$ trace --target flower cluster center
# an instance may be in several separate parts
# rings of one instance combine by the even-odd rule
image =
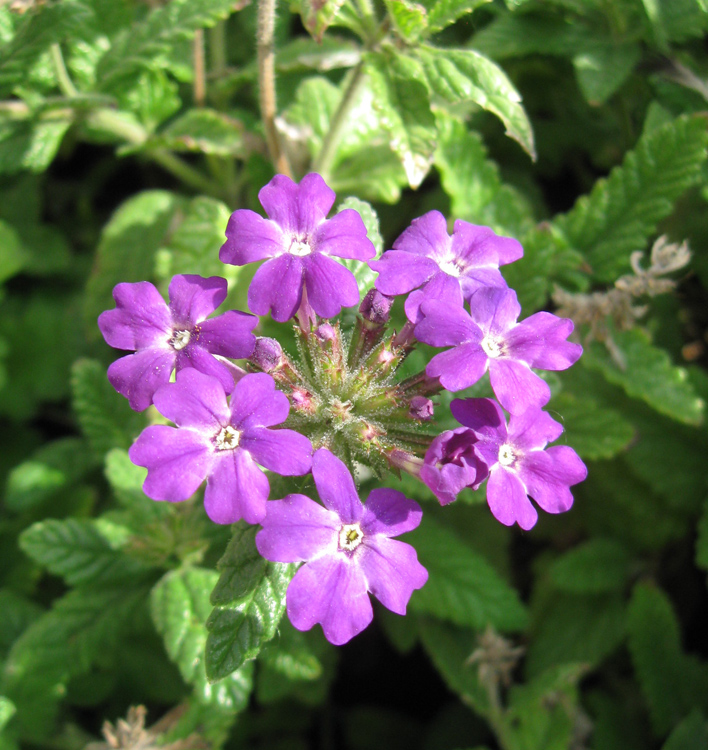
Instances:
[[[358,523],[356,524],[348,524],[341,527],[338,540],[340,549],[350,552],[354,551],[359,546],[363,540],[364,535]]]
[[[293,255],[300,257],[306,256],[312,253],[312,248],[308,242],[297,238],[293,238],[288,252]]]
[[[448,257],[439,263],[439,266],[442,271],[453,277],[458,278],[462,275],[464,269],[460,266],[458,262],[452,257]]]
[[[191,331],[184,329],[186,330],[175,330],[172,337],[169,342],[173,349],[178,351],[184,349],[189,344],[191,337]]]
[[[507,444],[504,444],[500,447],[498,457],[499,463],[503,466],[510,466],[516,462],[517,456],[512,447]]]
[[[220,430],[214,439],[217,450],[232,450],[238,447],[240,440],[241,433],[230,425],[228,425]]]
[[[481,340],[481,345],[486,354],[491,358],[500,358],[504,353],[504,343],[503,339],[489,335],[487,335]]]

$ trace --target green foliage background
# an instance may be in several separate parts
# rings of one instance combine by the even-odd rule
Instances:
[[[130,464],[126,450],[146,423],[107,382],[104,369],[115,356],[101,340],[95,321],[119,281],[151,280],[163,290],[175,272],[227,276],[230,305],[244,310],[251,271],[219,264],[218,253],[229,212],[242,206],[258,210],[257,191],[274,174],[259,110],[255,4],[225,0],[18,0],[0,4],[0,410],[4,499],[0,512],[0,750],[24,747],[72,750],[100,740],[101,723],[144,703],[152,729],[142,742],[218,748],[379,748],[545,750],[677,750],[708,747],[708,524],[705,401],[708,396],[708,134],[708,5],[702,0],[300,0],[277,9],[276,52],[279,139],[297,177],[317,169],[337,192],[339,201],[361,211],[378,248],[389,246],[411,220],[431,208],[521,239],[526,255],[504,273],[527,313],[555,307],[551,295],[604,293],[631,270],[631,253],[648,253],[659,234],[691,246],[692,263],[674,274],[676,290],[639,301],[647,307],[628,327],[604,315],[576,328],[586,352],[574,369],[550,376],[552,413],[566,424],[563,439],[588,462],[589,474],[568,514],[542,518],[530,533],[502,527],[489,515],[482,490],[441,509],[422,483],[390,480],[424,505],[425,521],[410,537],[431,577],[403,620],[379,609],[372,629],[341,650],[328,645],[319,629],[300,634],[283,617],[283,594],[295,570],[257,557],[253,529],[210,525],[198,501],[172,505],[151,502],[140,491],[145,471]],[[525,651],[498,692],[471,658],[489,627]],[[441,430],[454,426],[443,402],[435,414]],[[420,369],[428,354],[410,358]]]

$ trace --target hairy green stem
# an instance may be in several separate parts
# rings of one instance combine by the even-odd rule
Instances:
[[[68,97],[77,97],[79,93],[69,75],[65,65],[62,52],[58,43],[53,43],[50,48],[50,54],[55,73],[60,90]]]
[[[365,78],[362,61],[354,69],[348,84],[333,118],[319,154],[312,164],[312,170],[320,174],[324,180],[328,181],[336,152],[344,127],[347,122],[349,114]]]
[[[277,172],[292,177],[292,172],[286,156],[281,148],[275,122],[277,113],[275,79],[275,60],[274,39],[276,0],[259,0],[257,19],[257,50],[259,89],[259,99],[262,119],[264,124],[268,149],[273,163]]]

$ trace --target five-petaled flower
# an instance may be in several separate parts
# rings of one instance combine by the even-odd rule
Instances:
[[[143,488],[147,496],[156,500],[181,501],[190,497],[207,478],[204,500],[207,515],[218,524],[232,523],[242,518],[249,523],[259,523],[265,517],[269,486],[268,478],[255,463],[282,475],[303,475],[310,471],[312,450],[309,439],[290,429],[267,429],[285,421],[289,412],[289,401],[283,393],[276,391],[272,377],[264,373],[246,375],[236,383],[229,406],[221,382],[190,368],[177,373],[176,382],[164,386],[155,393],[154,403],[159,412],[178,426],[154,425],[144,430],[129,450],[132,463],[149,469]]]
[[[581,356],[582,346],[566,340],[573,329],[573,322],[546,312],[539,312],[520,322],[516,322],[521,310],[514,290],[486,288],[475,292],[470,299],[470,315],[461,307],[437,300],[422,302],[423,319],[414,327],[417,339],[434,346],[453,346],[450,350],[435,355],[425,369],[430,377],[439,377],[442,385],[450,391],[459,391],[476,383],[488,369],[493,390],[502,405],[511,413],[520,413],[532,406],[544,406],[550,398],[550,386],[530,369],[565,370]]]
[[[204,278],[196,275],[176,275],[169,284],[169,307],[154,285],[148,282],[120,283],[114,289],[115,309],[103,312],[98,319],[98,325],[107,343],[112,347],[135,352],[112,363],[108,369],[108,379],[117,391],[128,398],[132,408],[139,411],[148,408],[157,389],[168,383],[174,369],[194,368],[216,378],[228,394],[234,389],[234,378],[227,357],[237,359],[248,357],[253,352],[255,337],[251,332],[258,322],[255,316],[237,311],[229,311],[210,319],[206,319],[227,297],[227,281],[219,277]]]
[[[252,312],[263,315],[270,310],[275,321],[285,322],[294,316],[299,308],[305,291],[309,305],[320,316],[330,318],[338,314],[342,308],[358,304],[360,299],[357,282],[350,270],[328,256],[365,261],[375,256],[375,248],[369,239],[361,216],[354,209],[344,209],[330,219],[325,219],[334,202],[335,194],[317,173],[309,173],[297,184],[284,175],[276,175],[259,193],[259,199],[269,218],[265,219],[251,210],[240,209],[231,214],[226,231],[227,239],[220,251],[220,259],[226,263],[238,266],[257,261],[266,260],[256,273],[248,290],[248,304]]]
[[[583,481],[587,475],[587,468],[573,449],[563,445],[546,448],[547,444],[557,439],[563,431],[562,426],[538,407],[531,407],[522,414],[511,415],[508,426],[501,408],[493,399],[453,399],[450,410],[459,423],[469,428],[476,436],[475,450],[489,468],[489,478],[487,484],[487,500],[493,515],[502,523],[508,526],[518,523],[521,528],[528,530],[536,524],[538,514],[528,498],[529,494],[541,508],[549,513],[563,513],[572,506],[573,500],[569,487]]]
[[[337,645],[345,643],[368,626],[374,616],[368,592],[372,593],[386,608],[403,615],[413,591],[422,587],[428,579],[428,573],[418,561],[414,547],[391,538],[418,527],[421,519],[421,507],[400,492],[390,489],[373,489],[365,505],[360,502],[351,475],[343,462],[323,447],[313,455],[312,468],[315,484],[325,508],[302,494],[293,494],[268,504],[268,512],[256,539],[257,550],[267,559],[278,562],[305,562],[289,585],[286,598],[288,617],[297,629],[307,630],[320,623],[328,640]]]

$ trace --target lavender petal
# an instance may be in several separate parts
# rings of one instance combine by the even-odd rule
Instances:
[[[304,275],[308,301],[317,314],[325,318],[331,318],[339,314],[342,307],[350,307],[359,304],[360,297],[357,283],[353,273],[339,263],[320,253],[313,253],[304,259]]]
[[[226,241],[222,246],[219,253],[219,258],[222,263],[239,266],[273,257],[282,252],[289,244],[282,230],[275,222],[267,220],[253,211],[246,209],[239,209],[232,213],[226,228]]]
[[[568,446],[555,446],[543,451],[532,451],[524,456],[519,471],[519,476],[526,486],[528,492],[543,510],[550,513],[559,513],[567,511],[572,506],[573,500],[569,487],[583,481],[587,475],[587,468],[574,450]]]
[[[525,361],[531,366],[547,370],[565,370],[577,361],[582,353],[582,346],[566,340],[574,328],[573,322],[546,312],[539,312],[527,318],[510,331],[506,338],[507,344],[514,357]]]
[[[231,524],[243,518],[247,523],[254,524],[261,523],[266,515],[266,506],[270,488],[267,478],[254,462],[250,455],[244,450],[238,448],[234,450],[216,452],[214,466],[208,479],[204,497],[205,510],[211,520],[219,524]]]
[[[391,489],[380,488],[372,490],[366,502],[361,520],[361,527],[365,534],[375,534],[387,537],[394,537],[417,528],[422,518],[422,511],[418,503],[408,498],[401,492]]]
[[[199,326],[197,344],[211,353],[234,359],[249,358],[253,352],[255,345],[255,337],[252,332],[258,322],[258,318],[250,314],[238,311],[227,311],[221,315],[204,321]]]
[[[529,500],[523,483],[515,474],[497,466],[491,471],[487,486],[487,500],[491,511],[495,518],[505,525],[510,526],[517,522],[523,530],[528,530],[534,526],[538,518],[537,512]]]
[[[225,360],[220,360],[198,345],[189,345],[177,353],[176,360],[177,373],[187,369],[194,369],[203,374],[218,379],[225,393],[229,394],[233,391],[235,380],[232,372]]]
[[[392,296],[407,293],[423,284],[439,271],[437,264],[431,258],[399,250],[388,250],[377,260],[369,262],[369,266],[379,274],[375,282],[375,288],[385,295]]]
[[[563,426],[551,417],[548,413],[543,411],[538,407],[532,407],[521,413],[510,417],[508,430],[510,442],[526,452],[535,449],[543,449],[549,443],[557,439],[563,433]]]
[[[280,424],[286,420],[291,406],[286,395],[275,388],[275,382],[270,375],[263,373],[253,373],[245,376],[238,382],[231,397],[231,422],[241,430],[248,431],[258,426],[269,427]]]
[[[142,411],[151,405],[155,392],[162,386],[168,383],[175,364],[175,352],[166,345],[163,347],[151,347],[121,358],[112,363],[109,367],[107,373],[108,380],[119,393],[128,398],[131,408],[137,411]]]
[[[421,311],[424,317],[415,327],[415,335],[418,340],[433,346],[453,346],[470,343],[476,346],[483,336],[482,332],[462,307],[437,300],[423,301]]]
[[[488,362],[488,358],[478,343],[466,343],[434,356],[426,367],[426,374],[431,377],[439,377],[442,385],[448,390],[453,392],[462,390],[473,385],[480,380],[486,371]]]
[[[303,265],[300,258],[286,253],[267,261],[259,268],[251,282],[248,293],[248,304],[251,311],[259,315],[266,315],[270,310],[274,319],[278,322],[285,322],[295,315],[302,299],[303,277]]]
[[[247,450],[260,465],[269,470],[285,476],[303,475],[311,471],[312,459],[312,447],[308,438],[293,430],[287,429],[274,430],[263,427],[252,427],[243,434],[240,445]]]
[[[444,257],[448,255],[452,243],[447,231],[447,222],[444,216],[438,210],[433,210],[413,220],[410,225],[396,240],[393,244],[394,251],[401,251],[413,255],[426,256],[430,258]]]
[[[133,283],[120,283],[113,289],[113,296],[117,308],[101,313],[98,319],[98,326],[107,343],[114,348],[130,351],[146,348],[169,339],[172,329],[172,319],[167,305],[153,284],[145,281]]]
[[[176,275],[171,280],[168,291],[170,302],[169,306],[173,319],[173,326],[177,327],[184,325],[189,327],[202,321],[216,309],[225,300],[227,293],[227,281],[220,277],[212,277],[206,278],[196,275]]]
[[[490,381],[495,394],[502,406],[512,414],[519,414],[532,407],[542,407],[549,401],[551,394],[549,386],[524,363],[509,359],[491,359],[489,363]]]
[[[363,508],[350,473],[344,463],[326,448],[320,448],[314,455],[312,461],[312,471],[315,483],[321,500],[328,509],[337,513],[344,524],[356,523],[362,518]]]
[[[155,393],[154,400],[155,406],[161,414],[179,426],[193,428],[204,432],[208,440],[215,436],[221,428],[229,423],[229,413],[224,390],[219,381],[192,368],[186,368],[177,373],[175,382],[166,384]]]
[[[259,191],[259,199],[269,217],[287,232],[294,236],[301,238],[311,234],[325,218],[334,203],[336,195],[326,184],[319,174],[309,173],[297,184],[285,175],[277,175]]]
[[[367,230],[361,217],[358,212],[352,209],[344,209],[328,220],[321,223],[315,231],[311,241],[315,251],[338,257],[366,261],[376,256],[376,250],[373,244],[367,237]]]
[[[496,336],[504,334],[509,328],[515,324],[521,309],[515,292],[511,289],[483,288],[474,293],[469,299],[471,319],[486,333]]]

